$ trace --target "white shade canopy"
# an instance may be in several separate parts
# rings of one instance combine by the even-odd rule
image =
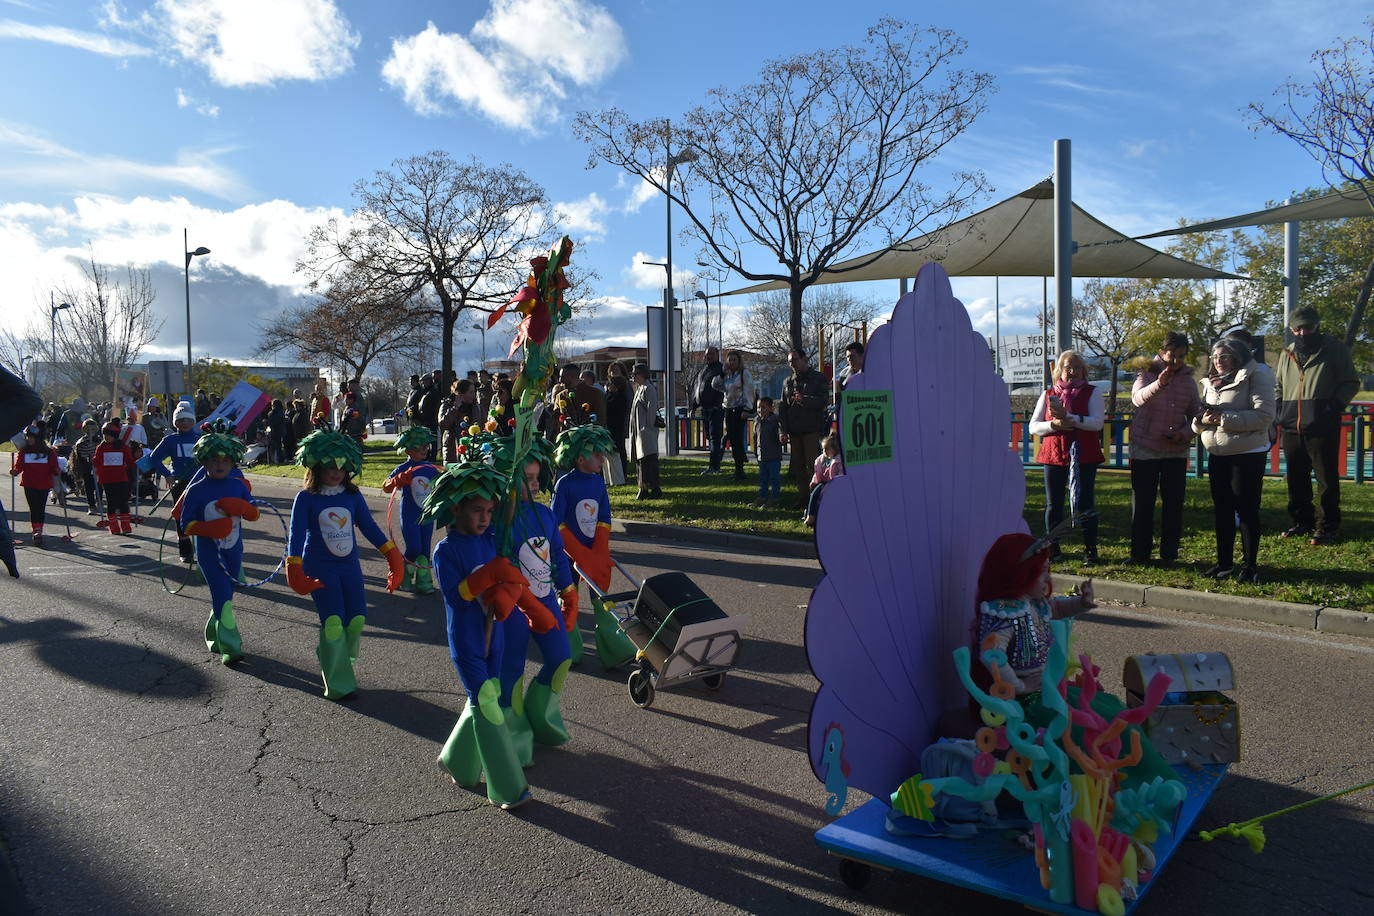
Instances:
[[[1374,216],[1374,208],[1362,193],[1353,190],[1335,192],[1321,197],[1286,205],[1281,205],[1237,216],[1184,226],[1135,237],[1143,239],[1232,228],[1255,226],[1277,223],[1365,216]]]
[[[923,263],[938,262],[949,276],[1049,277],[1054,275],[1054,184],[1049,178],[1021,193],[937,231],[900,242],[883,251],[867,265],[850,270],[844,268],[872,259],[876,252],[843,261],[817,280],[817,284],[867,281],[915,277]],[[1074,204],[1071,235],[1078,246],[1072,261],[1073,276],[1086,278],[1246,279],[1163,253],[1121,234]],[[722,295],[746,294],[786,288],[785,282],[773,281],[731,291]]]

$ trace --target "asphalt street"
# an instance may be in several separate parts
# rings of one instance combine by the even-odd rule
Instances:
[[[629,703],[623,672],[603,673],[592,652],[568,682],[563,710],[574,737],[564,749],[539,749],[528,775],[536,800],[511,814],[489,807],[484,795],[454,786],[434,759],[464,702],[448,653],[439,596],[386,595],[381,557],[365,549],[370,611],[358,665],[359,699],[339,705],[319,696],[314,607],[276,578],[235,601],[248,659],[233,669],[210,660],[199,634],[209,607],[203,586],[169,596],[159,584],[157,554],[164,509],[132,538],[111,537],[77,518],[74,542],[20,551],[22,580],[0,579],[0,846],[13,869],[9,884],[0,876],[0,911],[63,916],[83,914],[774,913],[1011,913],[1024,911],[956,888],[880,871],[863,894],[846,889],[812,835],[830,819],[804,751],[813,681],[802,644],[805,604],[820,572],[812,561],[743,555],[659,541],[619,539],[614,553],[637,576],[684,570],[728,612],[752,615],[743,653],[718,693],[697,685],[661,692],[649,711]],[[1140,652],[1226,651],[1238,672],[1245,755],[1216,793],[1198,826],[1221,826],[1372,779],[1374,641],[1141,608],[1105,608],[1084,619],[1077,632],[1117,690],[1123,657]],[[1271,820],[1263,855],[1237,841],[1187,842],[1149,893],[1141,913],[1354,913],[1374,910],[1364,859],[1374,844],[1374,791]],[[268,511],[247,538],[249,578],[265,577],[281,556],[281,528]],[[255,484],[285,515],[293,483]]]

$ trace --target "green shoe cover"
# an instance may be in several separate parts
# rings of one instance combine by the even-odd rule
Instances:
[[[477,745],[473,720],[475,715],[473,702],[469,701],[460,716],[438,757],[438,761],[445,769],[456,784],[469,788],[477,785],[480,781],[482,764]]]
[[[217,628],[217,648],[211,650],[220,653],[222,663],[227,664],[240,660],[243,656],[241,636],[233,610],[232,601],[226,601],[221,611]]]
[[[331,614],[322,625],[319,643],[316,652],[320,663],[324,686],[324,697],[331,699],[339,699],[354,693],[357,687],[344,636],[344,630],[340,617]]]
[[[436,591],[432,573],[431,562],[428,557],[422,557],[417,558],[414,580],[415,593],[420,594],[429,594]]]
[[[570,654],[570,661],[573,666],[578,665],[582,660],[584,653],[584,642],[582,632],[580,626],[575,626],[568,633],[568,638]]]
[[[404,570],[403,577],[400,588],[406,590],[412,590],[416,576],[416,568],[407,560],[404,565]]]
[[[560,706],[561,692],[554,687],[561,687],[571,663],[565,661],[558,669],[552,686],[536,681],[532,682],[525,697],[525,711],[535,741],[545,746],[558,746],[568,742],[569,735],[562,719]]]
[[[533,734],[526,716],[523,678],[517,680],[512,690],[511,705],[502,708],[505,718],[506,725],[518,758],[524,767],[533,766]]]
[[[358,615],[351,620],[346,628],[345,636],[348,654],[351,664],[356,663],[359,652],[361,634],[365,626],[366,615]]]
[[[488,799],[493,804],[508,810],[529,800],[528,785],[511,743],[510,735],[505,726],[493,724],[487,716],[479,713],[471,716],[478,750],[486,777]]]
[[[594,597],[592,601],[595,621],[595,641],[598,657],[603,667],[609,670],[619,667],[633,658],[637,650],[629,638],[621,629],[615,615]]]
[[[247,581],[246,574],[240,565],[240,569],[234,579],[234,580],[238,586],[247,586]]]
[[[217,638],[218,630],[218,622],[216,617],[212,611],[206,623],[204,631],[204,639],[207,651],[214,653],[219,651]]]

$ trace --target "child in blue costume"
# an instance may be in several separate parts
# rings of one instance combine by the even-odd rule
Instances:
[[[437,759],[456,784],[475,787],[485,771],[489,802],[508,810],[530,799],[528,788],[509,728],[515,717],[500,705],[505,628],[502,622],[510,617],[516,601],[543,610],[528,589],[528,581],[506,558],[497,556],[496,542],[489,529],[494,511],[508,491],[507,477],[485,463],[475,461],[452,465],[436,480],[421,517],[451,524],[450,531],[434,551],[434,569],[444,598],[451,656],[469,700]]]
[[[406,565],[401,587],[414,590],[418,594],[429,594],[435,590],[429,554],[434,523],[421,521],[422,508],[433,480],[441,473],[441,468],[429,462],[428,457],[434,436],[426,427],[418,426],[404,430],[397,439],[397,451],[407,454],[408,460],[397,466],[383,484],[382,489],[389,494],[398,490],[402,493],[400,519]]]
[[[287,563],[287,584],[300,595],[311,595],[322,623],[316,652],[321,665],[325,697],[338,700],[353,697],[357,688],[354,669],[367,611],[355,530],[359,528],[386,558],[389,568],[387,591],[394,591],[402,579],[404,562],[399,551],[376,524],[362,496],[350,478],[361,471],[362,455],[356,440],[333,431],[319,430],[304,438],[298,448],[296,463],[306,468],[304,487],[293,502]]]
[[[171,497],[175,503],[188,488],[190,479],[199,468],[193,452],[194,445],[203,432],[196,426],[194,409],[188,401],[181,401],[174,410],[173,421],[176,431],[165,436],[151,452],[138,461],[141,470],[155,470],[163,477],[171,480]],[[179,526],[179,551],[182,562],[189,564],[196,561],[191,539]],[[168,470],[165,463],[170,457],[173,469]]]
[[[498,545],[509,543],[514,558],[532,593],[554,618],[546,630],[531,624],[525,615],[513,614],[506,619],[501,704],[513,712],[512,732],[523,764],[532,760],[532,741],[553,747],[567,742],[569,736],[561,715],[561,694],[571,665],[569,643],[563,621],[577,618],[577,590],[552,510],[533,498],[548,483],[551,476],[551,449],[542,437],[537,436],[516,485],[520,497],[515,503],[508,532],[499,523],[495,536]],[[526,692],[523,688],[526,651],[532,635],[544,662]],[[521,720],[528,723],[528,736],[524,731]]]
[[[201,464],[199,478],[188,484],[179,503],[177,516],[189,536],[193,537],[198,565],[211,593],[212,610],[203,632],[207,650],[219,655],[223,664],[232,664],[243,657],[241,638],[233,608],[234,588],[240,578],[243,552],[240,520],[257,521],[259,511],[241,474],[231,476],[248,447],[219,420],[213,428],[198,439],[194,447],[194,456]]]
[[[601,472],[605,455],[615,449],[608,430],[596,423],[596,416],[591,416],[591,422],[570,428],[559,435],[556,442],[555,463],[560,470],[568,470],[555,485],[552,507],[567,555],[603,593],[609,590],[612,566],[609,546],[611,511],[608,492]],[[575,610],[574,616],[565,620],[573,664],[580,662],[584,648]]]

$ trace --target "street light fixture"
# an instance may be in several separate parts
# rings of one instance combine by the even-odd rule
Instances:
[[[210,249],[202,246],[197,248],[193,251],[189,249],[187,230],[184,227],[184,248],[185,260],[184,264],[185,286],[187,359],[186,372],[187,394],[194,397],[193,369],[191,335],[191,317],[189,291],[189,265],[194,257],[210,254]]]
[[[56,316],[59,311],[66,310],[72,308],[71,304],[66,302],[58,303],[54,304],[53,295],[50,290],[50,321],[51,343],[52,364],[50,368],[50,377],[55,377],[57,360],[57,354],[55,340],[55,326]]]
[[[715,281],[717,287],[715,295],[718,308],[718,341],[720,348],[724,347],[723,334],[723,301],[721,288],[726,275],[725,271],[717,272],[711,263],[698,261],[696,266],[710,269],[710,272],[703,275]],[[709,301],[707,301],[707,316],[709,329]]]
[[[486,323],[480,321],[473,324],[472,328],[481,331],[481,367],[486,370],[487,355],[485,341],[485,332],[487,328]]]

